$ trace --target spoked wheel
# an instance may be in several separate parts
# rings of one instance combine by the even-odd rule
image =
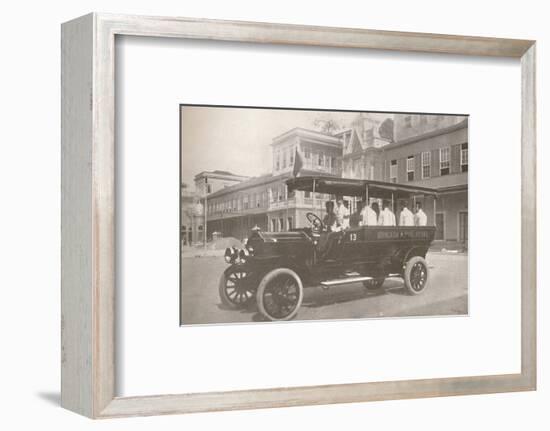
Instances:
[[[385,277],[378,277],[374,278],[370,279],[372,280],[367,280],[363,282],[364,287],[368,290],[377,290],[381,288],[382,287],[385,280]]]
[[[404,273],[404,279],[406,287],[409,293],[413,295],[417,295],[423,292],[427,286],[429,272],[427,262],[420,256],[415,256],[407,262]]]
[[[251,286],[250,273],[242,269],[237,267],[224,272],[220,278],[219,287],[219,293],[222,303],[228,307],[235,309],[245,307],[254,296],[254,292]]]
[[[290,320],[296,315],[303,299],[303,285],[298,275],[293,271],[287,268],[280,268],[271,271],[264,276],[258,288],[257,295],[257,303],[260,311],[268,320]]]

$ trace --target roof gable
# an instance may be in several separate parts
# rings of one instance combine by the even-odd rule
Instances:
[[[364,148],[364,145],[361,138],[356,129],[352,129],[352,133],[351,134],[350,139],[344,150],[345,155],[346,154],[350,154],[362,152]]]

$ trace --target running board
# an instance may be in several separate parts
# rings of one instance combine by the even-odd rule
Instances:
[[[358,277],[352,277],[330,280],[329,280],[321,282],[321,285],[326,288],[333,286],[361,282],[371,280],[374,278],[372,277],[364,276],[360,276]]]
[[[366,281],[374,279],[373,277],[367,276],[351,276],[353,277],[342,278],[331,280],[324,281],[320,283],[323,288],[328,288],[334,286],[354,283]],[[393,274],[389,274],[384,278],[401,278],[403,275],[396,273],[391,273]]]

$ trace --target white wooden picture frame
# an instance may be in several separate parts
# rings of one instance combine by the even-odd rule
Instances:
[[[92,418],[102,418],[352,402],[535,390],[536,386],[536,154],[535,41],[289,25],[176,18],[142,17],[91,13],[62,25],[62,364],[62,407]],[[521,242],[521,372],[517,374],[476,376],[346,384],[204,393],[129,397],[117,397],[115,391],[115,63],[115,39],[116,35],[126,35],[347,48],[358,48],[516,58],[521,59],[521,121],[522,127],[521,150],[522,155],[521,190],[522,217]]]

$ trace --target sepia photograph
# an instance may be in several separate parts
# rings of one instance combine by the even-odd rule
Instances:
[[[468,114],[450,114],[222,106],[181,104],[180,112],[180,325],[286,321],[447,316],[468,315]]]

